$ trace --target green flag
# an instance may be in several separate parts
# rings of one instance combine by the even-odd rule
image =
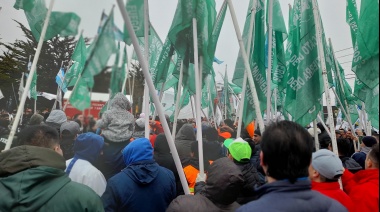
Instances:
[[[160,69],[160,73],[158,73],[158,67],[160,64],[162,58],[160,58],[160,53],[165,50],[162,48],[165,48],[160,38],[151,24],[150,27],[150,32],[151,32],[149,36],[149,70],[152,77],[153,82],[157,90],[160,90],[161,88],[162,83],[164,83],[166,78],[166,73],[163,73],[165,70]],[[145,42],[144,38],[139,38],[139,42],[141,49],[142,53],[145,54]],[[161,74],[158,76],[156,75]]]
[[[346,3],[347,3],[346,10],[346,20],[347,24],[349,24],[351,32],[352,41],[352,45],[355,46],[356,44],[356,40],[358,28],[358,14],[356,0],[347,0]]]
[[[193,33],[192,24],[192,20],[195,16],[197,20],[198,38],[198,44],[199,56],[203,56],[204,60],[206,64],[213,64],[208,62],[209,60],[213,61],[213,57],[209,55],[208,50],[210,42],[210,38],[213,31],[213,27],[215,22],[216,13],[215,8],[215,0],[205,0],[201,1],[195,0],[179,0],[177,6],[176,12],[170,29],[168,34],[168,38],[174,47],[181,58],[188,58],[187,62],[193,62],[193,54],[194,48],[192,31]],[[203,71],[209,71],[208,69]]]
[[[252,35],[254,39],[252,43],[253,47],[250,52],[247,52],[252,73],[253,78],[255,82],[256,89],[259,100],[261,112],[264,112],[266,108],[266,100],[267,86],[265,64],[265,25],[264,23],[265,19],[264,0],[259,0],[261,1],[257,1],[257,9],[255,17],[255,29]],[[253,101],[252,92],[247,81],[247,87],[245,100],[244,105],[243,122],[247,125],[253,121],[256,117]],[[245,70],[244,61],[242,56],[242,52],[240,51],[236,64],[233,79],[233,83],[237,85],[243,85],[244,74]],[[243,38],[244,46],[248,46],[248,37],[250,25],[250,21],[252,12],[253,5],[253,1],[251,0],[248,9],[245,23],[243,31]]]
[[[285,76],[286,72],[286,64],[285,55],[284,42],[288,37],[284,19],[279,0],[274,0],[273,5],[273,30],[272,53],[272,89],[276,87],[280,90],[283,90],[286,86]],[[269,4],[269,0],[268,1],[268,6]],[[268,17],[267,18],[268,23]]]
[[[30,87],[30,97],[36,100],[37,100],[37,86],[36,88],[37,82],[37,70],[35,70],[32,80]]]
[[[103,71],[107,65],[110,56],[114,53],[116,53],[117,49],[115,42],[114,33],[114,26],[113,11],[112,11],[101,32],[98,36],[94,41],[93,45],[90,46],[88,55],[85,66],[83,72],[83,76],[89,79]],[[89,86],[90,88],[94,87],[93,82],[89,82]]]
[[[88,80],[84,77],[82,77],[75,88],[72,92],[73,92],[69,100],[72,106],[81,111],[83,111],[91,106],[91,102],[90,91],[88,87],[87,81],[91,81],[89,80]]]
[[[28,22],[32,33],[37,42],[40,38],[41,34],[45,18],[46,18],[48,10],[45,4],[45,0],[16,0],[14,7],[16,10],[23,9],[25,13]],[[58,35],[63,36],[75,36],[78,32],[78,28],[80,21],[80,17],[74,13],[52,12],[50,18],[48,28],[44,40],[49,40],[54,37]]]
[[[319,58],[318,57],[317,39],[315,25],[315,21],[321,21],[319,20],[314,20],[312,0],[295,0],[292,13],[293,21],[289,28],[289,37],[287,50],[289,55],[289,64],[288,62],[289,77],[287,82],[288,86],[286,90],[285,108],[293,118],[293,120],[303,126],[306,126],[316,119],[318,113],[322,107],[321,103],[322,94],[324,90]]]
[[[242,93],[242,89],[238,86],[232,83],[229,83],[229,85],[233,91],[235,95],[236,94],[237,95]]]
[[[126,75],[122,73],[125,72],[125,68],[124,70],[118,67],[119,62],[120,42],[118,45],[118,50],[117,52],[115,61],[112,70],[111,75],[110,88],[111,94],[111,98],[112,100],[114,96],[121,91],[124,80],[123,76],[125,76]],[[124,57],[123,53],[122,56]],[[125,48],[124,52],[126,50]],[[124,60],[123,62],[125,62]]]
[[[74,62],[72,66],[70,68],[65,75],[65,82],[68,86],[69,87],[74,86],[79,76],[82,72],[85,64],[87,52],[85,42],[82,35],[81,35],[78,41],[72,56],[71,57],[71,58]]]
[[[361,8],[360,15],[358,23],[357,40],[354,50],[355,51],[352,65],[352,69],[356,74],[357,78],[362,81],[365,85],[371,89],[375,88],[379,83],[379,4],[377,0],[367,0],[361,2]]]
[[[170,69],[172,64],[171,60],[172,56],[174,53],[174,49],[171,43],[167,38],[166,40],[159,55],[158,59],[157,64],[154,71],[155,75],[154,79],[152,78],[153,81],[155,85],[156,89],[161,89],[159,85],[163,83],[167,81],[167,77],[170,77],[168,74],[171,70],[171,77],[175,77],[173,75],[173,73],[174,69]],[[169,87],[166,84],[166,83],[165,84],[165,87]]]
[[[211,34],[209,40],[208,48],[206,57],[204,57],[203,72],[206,74],[210,74],[210,70],[213,69],[213,61],[214,61],[217,44],[219,37],[225,18],[227,12],[227,8],[228,6],[227,1],[224,1],[216,19],[213,25],[212,33]]]
[[[135,32],[137,37],[144,37],[145,27],[144,29],[145,24],[145,20],[144,16],[145,12],[144,11],[144,0],[128,0],[126,5],[126,9],[131,20],[133,28]],[[129,46],[131,43],[131,41],[129,33],[125,25],[124,28],[124,40]]]

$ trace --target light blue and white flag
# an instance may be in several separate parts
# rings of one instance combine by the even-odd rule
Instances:
[[[67,85],[68,84],[64,83],[65,74],[64,69],[61,68],[57,74],[56,78],[56,82],[58,86],[59,87],[60,87],[63,92],[66,93],[67,91]]]

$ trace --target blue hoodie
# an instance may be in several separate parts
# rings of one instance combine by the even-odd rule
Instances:
[[[79,159],[85,160],[93,164],[96,160],[100,154],[103,148],[104,144],[104,139],[103,137],[93,133],[83,133],[85,134],[80,134],[76,139],[73,147],[75,154],[73,159],[68,166],[65,172],[69,175],[73,166],[74,166],[75,162]]]
[[[176,192],[175,179],[173,173],[169,170],[158,165],[153,159],[153,149],[148,139],[142,138],[134,141],[124,148],[122,152],[125,163],[127,167],[120,172],[120,173],[109,179],[105,192],[102,196],[105,211],[165,211],[169,204],[176,196]]]

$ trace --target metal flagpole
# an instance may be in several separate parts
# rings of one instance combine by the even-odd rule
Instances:
[[[266,122],[268,125],[271,121],[272,116],[271,115],[271,82],[272,62],[272,56],[273,36],[273,0],[269,0],[268,9],[268,56],[268,60],[267,79],[267,104],[266,115],[267,119]]]
[[[202,74],[199,69],[203,64],[199,63],[198,44],[198,37],[197,22],[196,18],[193,18],[193,35],[194,57],[194,65],[196,89],[196,95],[195,93],[196,99],[195,104],[196,110],[196,114],[197,136],[198,145],[199,165],[199,171],[200,171],[199,175],[203,178],[204,178],[205,172],[204,174],[203,151],[202,135],[201,118],[201,86],[200,84],[202,79]],[[201,58],[201,63],[202,61],[202,56]]]
[[[149,19],[149,13],[148,0],[144,0],[144,21],[145,31],[144,29],[145,48],[144,52],[146,61],[149,61],[149,31],[150,26]],[[145,138],[149,139],[150,135],[149,119],[150,109],[150,102],[149,104],[150,99],[148,87],[146,78],[145,80],[144,91],[144,102],[143,100],[144,108],[144,112],[146,117],[145,120]],[[149,62],[147,64],[149,71]],[[152,117],[153,121],[156,117]]]
[[[239,118],[237,134],[237,138],[240,138],[241,136],[242,124],[244,108],[246,92],[247,90],[247,82],[248,78],[247,71],[245,71],[244,74],[243,84],[243,88],[241,96],[241,100],[239,104]],[[250,53],[251,51],[251,46],[252,48],[254,44],[253,40],[253,33],[255,25],[255,18],[257,10],[257,0],[254,0],[253,2],[253,6],[251,12],[250,26],[249,30],[248,39],[247,53]],[[244,124],[248,124],[250,123],[246,123]]]
[[[244,47],[244,45],[239,25],[238,24],[236,15],[235,10],[233,4],[231,0],[227,0],[229,6],[235,29],[236,34],[238,38],[240,48],[242,52],[243,58],[244,59],[245,71],[246,71],[248,76],[248,80],[252,93],[252,97],[254,102],[256,115],[260,128],[261,132],[264,132],[265,128],[264,122],[262,116],[260,108],[258,96],[256,91],[255,82],[254,82],[249,62],[247,53]]]
[[[319,15],[319,12],[316,0],[312,0],[314,17],[315,21],[316,28],[317,44],[319,58],[320,64],[322,68],[322,75],[324,83],[326,101],[327,103],[328,117],[328,121],[330,124],[331,137],[332,141],[333,152],[338,155],[338,153],[336,137],[335,133],[333,133],[335,129],[334,125],[333,116],[332,106],[329,89],[328,81],[326,64],[322,40],[322,32],[321,19]]]
[[[36,53],[34,57],[31,70],[29,74],[31,76],[33,76],[36,70],[37,63],[40,55],[43,43],[47,29],[50,18],[51,13],[55,0],[51,0],[50,3],[46,18],[44,22],[44,23],[39,41],[37,48]],[[25,103],[25,101],[27,97],[27,92],[24,91],[22,95],[15,119],[13,123],[11,131],[9,136],[4,150],[9,150],[13,141],[13,139],[17,129],[18,123],[20,119]],[[28,91],[30,87],[32,80],[33,77],[28,77],[25,87],[25,90]]]
[[[143,72],[146,80],[155,105],[156,105],[161,122],[174,160],[181,182],[185,194],[190,194],[186,178],[183,171],[182,165],[180,161],[178,153],[175,146],[173,138],[171,136],[169,126],[165,118],[165,117],[162,105],[160,105],[158,98],[155,94],[155,90],[152,79],[150,75],[148,66],[147,61],[143,56],[140,50],[139,44],[130,19],[124,5],[123,0],[117,0],[118,5],[121,12],[128,31],[131,37],[133,44],[137,51],[136,52],[138,57],[141,62]]]
[[[180,101],[182,88],[183,74],[183,60],[181,63],[180,74],[177,89],[176,103],[174,113],[174,120],[172,134],[172,138],[175,139],[176,132],[178,120],[177,121],[180,110],[179,112],[180,105],[179,107]]]
[[[315,119],[313,122],[314,138],[315,146],[317,152],[319,149],[319,142],[317,128],[317,122]]]

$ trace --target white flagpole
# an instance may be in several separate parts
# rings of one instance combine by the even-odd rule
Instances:
[[[199,69],[200,65],[202,66],[204,64],[200,63],[199,64],[198,55],[199,57],[198,50],[198,39],[197,22],[196,18],[193,18],[193,35],[194,57],[194,65],[196,89],[196,95],[195,93],[196,99],[195,103],[196,111],[196,115],[197,135],[198,145],[199,165],[199,169],[200,173],[199,173],[201,177],[204,177],[205,173],[204,173],[203,152],[202,134],[201,119],[201,87],[200,85],[202,74]],[[202,56],[201,58],[201,62],[202,62]]]
[[[317,152],[319,149],[319,142],[317,128],[317,122],[315,119],[313,122],[314,138],[315,146]]]
[[[235,29],[236,34],[238,39],[240,48],[242,52],[244,60],[245,70],[247,73],[248,77],[248,81],[251,88],[253,100],[254,101],[256,116],[257,116],[257,120],[259,124],[261,132],[264,132],[265,128],[264,122],[262,116],[260,108],[258,96],[256,91],[255,82],[254,82],[249,62],[247,53],[244,47],[244,45],[239,25],[238,24],[235,11],[233,4],[231,0],[227,0],[229,6]]]
[[[145,28],[144,30],[145,48],[144,52],[146,61],[148,61],[147,65],[149,71],[149,30],[150,26],[149,19],[149,13],[148,0],[144,0],[144,24]],[[144,91],[144,99],[143,104],[144,102],[144,112],[146,117],[145,120],[145,138],[149,139],[150,135],[149,119],[150,109],[150,105],[149,100],[150,102],[149,90],[146,78],[145,80]],[[153,121],[156,117],[152,117]],[[161,118],[160,121],[162,121]]]
[[[268,60],[267,79],[267,104],[266,115],[267,119],[266,122],[268,125],[271,121],[272,116],[271,111],[272,106],[271,103],[271,77],[272,67],[272,63],[273,57],[272,59],[273,33],[273,0],[269,0],[268,9],[268,56]]]
[[[337,72],[339,83],[340,81],[340,86],[344,96],[345,96],[345,91],[343,85],[343,81],[341,76],[339,72],[339,66],[337,60],[332,43],[331,38],[329,38],[330,47],[334,58],[335,64],[334,63]],[[357,138],[356,134],[354,133],[355,131],[355,129],[353,125],[351,120],[351,116],[349,112],[349,106],[347,102],[347,101],[346,97],[344,100],[344,104],[346,108],[346,113],[345,115],[347,119],[349,124],[352,131],[352,134]],[[344,108],[342,103],[338,97],[338,96],[335,91],[336,98],[338,99],[339,103],[341,106],[343,112],[344,112]],[[355,148],[355,152],[356,151],[356,147],[354,144]]]
[[[24,109],[25,102],[27,95],[28,92],[25,92],[25,90],[28,91],[30,87],[34,73],[35,73],[37,64],[41,51],[43,43],[47,29],[50,18],[51,13],[55,0],[51,0],[50,3],[46,18],[45,19],[41,34],[37,48],[36,53],[34,57],[31,70],[29,74],[32,77],[28,77],[26,84],[25,89],[22,95],[19,107],[18,108],[16,116],[12,126],[12,128],[9,136],[4,150],[9,150],[13,141],[13,139],[17,129],[18,123],[23,112],[23,107]]]
[[[186,178],[183,171],[182,165],[180,161],[178,153],[175,146],[173,138],[171,136],[169,126],[165,118],[165,117],[162,105],[160,105],[158,97],[155,95],[155,90],[152,79],[149,72],[147,61],[143,56],[140,50],[139,44],[130,19],[124,5],[123,0],[117,0],[118,5],[122,15],[128,31],[130,34],[133,44],[136,49],[136,53],[138,57],[141,62],[142,69],[151,94],[155,105],[156,105],[161,122],[172,154],[184,191],[185,194],[190,194]]]
[[[173,140],[175,139],[177,126],[178,120],[177,120],[178,118],[180,105],[180,101],[182,89],[183,73],[183,60],[181,63],[180,73],[177,90],[176,103],[174,113],[174,121],[173,125],[172,136]]]
[[[227,113],[228,109],[227,111],[227,106],[228,92],[229,94],[228,89],[228,85],[227,88],[223,88],[225,89],[224,92],[225,96],[224,97],[224,111],[225,121],[228,117]],[[227,76],[227,65],[226,63],[225,74],[224,78],[226,78]],[[227,82],[228,80],[228,79],[227,77]]]
[[[327,105],[328,115],[328,119],[330,129],[332,142],[333,152],[338,155],[337,143],[336,138],[336,134],[334,133],[335,129],[333,117],[332,105],[330,95],[329,86],[328,81],[326,64],[322,40],[322,32],[321,19],[319,15],[318,5],[317,4],[316,0],[312,0],[314,17],[315,21],[316,28],[317,44],[319,59],[322,70],[322,75],[324,83],[325,94]]]
[[[244,72],[243,87],[241,96],[241,100],[239,104],[239,118],[237,134],[237,138],[241,137],[242,124],[242,120],[244,109],[245,99],[247,88],[247,84],[248,76],[246,71]],[[254,45],[253,39],[253,35],[255,24],[255,18],[257,10],[257,0],[254,0],[253,2],[253,6],[251,10],[250,28],[249,29],[248,40],[247,53],[251,52],[251,47],[255,46]],[[246,123],[244,124],[248,124],[250,123]]]

